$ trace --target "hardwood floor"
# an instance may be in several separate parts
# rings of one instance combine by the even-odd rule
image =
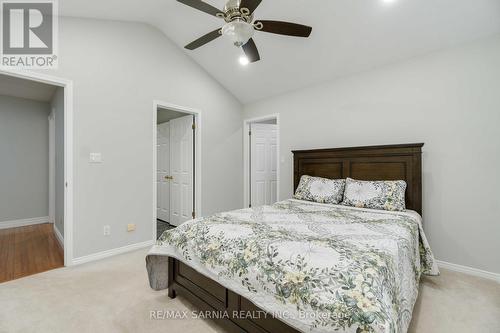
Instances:
[[[0,229],[0,283],[64,266],[63,250],[58,241],[54,233],[52,224],[48,223],[16,228]]]

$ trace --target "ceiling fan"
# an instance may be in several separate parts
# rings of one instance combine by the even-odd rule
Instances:
[[[312,27],[293,23],[279,21],[259,20],[253,21],[253,14],[255,10],[260,4],[262,0],[228,0],[223,10],[218,9],[200,0],[176,0],[184,4],[219,18],[224,19],[226,23],[223,27],[208,33],[189,44],[184,47],[189,50],[194,50],[210,42],[223,35],[229,37],[235,46],[242,48],[249,62],[253,63],[261,59],[255,43],[252,38],[255,31],[259,31],[290,36],[301,37],[309,37],[312,31]]]

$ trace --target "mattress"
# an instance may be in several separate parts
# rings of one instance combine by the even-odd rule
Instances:
[[[421,216],[414,211],[394,212],[315,203],[291,199],[271,205],[226,212],[190,221],[173,230],[166,231],[148,253],[150,257],[164,256],[176,258],[206,276],[247,299],[263,310],[279,318],[290,326],[304,332],[406,332],[411,320],[413,307],[417,298],[420,274],[438,275],[439,271],[423,230]],[[148,271],[152,285],[166,286],[167,275],[165,268],[153,263],[163,261],[149,260]]]

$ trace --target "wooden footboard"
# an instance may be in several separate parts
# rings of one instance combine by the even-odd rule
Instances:
[[[284,323],[278,319],[272,317],[243,297],[229,290],[211,279],[206,277],[187,265],[173,258],[169,258],[168,265],[169,278],[168,287],[168,296],[173,299],[179,294],[195,305],[201,311],[209,311],[216,314],[224,314],[221,319],[213,319],[219,324],[231,332],[268,333],[280,332],[287,333],[295,333],[299,332]]]

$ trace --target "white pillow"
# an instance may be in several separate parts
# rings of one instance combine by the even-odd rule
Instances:
[[[307,176],[308,175],[303,175],[295,193],[294,198],[302,200],[312,201],[322,203],[337,204],[342,201],[345,184],[345,179],[337,179],[339,180]]]
[[[405,191],[407,186],[406,182],[402,180],[394,181],[363,181],[347,178],[345,187],[344,198],[342,204],[362,208],[368,208],[392,211],[401,211],[405,210]]]

